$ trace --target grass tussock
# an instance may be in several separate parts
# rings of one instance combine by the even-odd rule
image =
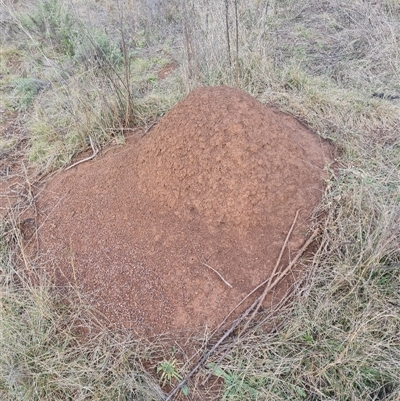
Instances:
[[[47,282],[42,282],[38,285],[30,285],[28,281],[9,282],[14,272],[10,271],[8,275],[4,274],[4,269],[8,269],[3,260],[2,269],[0,332],[1,347],[0,370],[0,394],[2,400],[85,400],[89,399],[132,400],[159,400],[163,394],[156,381],[146,371],[142,364],[146,360],[152,360],[156,347],[126,336],[105,331],[102,327],[96,324],[96,320],[79,298],[71,294],[62,296]]]
[[[290,302],[274,317],[266,314],[249,333],[239,339],[223,359],[216,353],[188,384],[189,398],[204,396],[204,379],[209,374],[221,379],[221,400],[308,400],[372,401],[400,399],[400,135],[400,50],[400,4],[394,0],[375,2],[356,0],[323,2],[315,0],[258,2],[212,1],[161,2],[159,6],[147,1],[98,2],[39,0],[29,6],[3,1],[1,54],[0,69],[1,106],[9,114],[17,113],[29,140],[29,159],[45,171],[68,164],[77,153],[90,147],[90,139],[99,147],[122,139],[128,128],[149,124],[162,115],[190,89],[200,85],[234,85],[262,100],[294,115],[337,146],[337,167],[327,182],[325,193],[315,216],[324,216],[317,250],[311,260],[303,260],[308,275],[295,288]],[[175,383],[189,371],[192,361],[182,365],[178,357],[155,345],[146,345],[99,327],[79,297],[62,296],[44,280],[40,286],[33,286],[20,277],[10,245],[2,241],[0,344],[0,394],[5,400],[46,399],[162,400],[158,385]],[[176,67],[164,78],[158,73],[173,62]],[[142,365],[156,366],[151,378]],[[13,143],[8,136],[2,143]]]

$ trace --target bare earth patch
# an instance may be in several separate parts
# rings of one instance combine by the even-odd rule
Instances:
[[[82,288],[93,304],[112,322],[147,336],[169,331],[192,330],[206,326],[215,327],[238,302],[271,273],[296,211],[300,210],[299,219],[282,262],[286,264],[305,241],[312,211],[319,201],[323,190],[324,166],[332,162],[329,145],[290,116],[262,104],[243,92],[231,88],[199,88],[167,113],[157,126],[144,137],[131,140],[124,148],[111,151],[102,157],[57,174],[47,185],[38,200],[40,248],[54,261],[54,278],[59,285],[71,283]],[[293,276],[265,302],[276,302],[292,280]],[[211,268],[217,271],[232,287],[224,282]]]

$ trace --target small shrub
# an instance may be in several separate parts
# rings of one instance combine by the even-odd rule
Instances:
[[[95,30],[86,36],[82,36],[81,41],[76,49],[75,59],[78,63],[82,63],[87,66],[92,66],[100,68],[115,67],[123,60],[122,52],[118,44],[114,43],[106,34]]]
[[[44,46],[49,43],[54,50],[64,55],[73,56],[75,52],[75,44],[77,36],[77,32],[74,19],[71,13],[60,0],[40,0],[35,8],[33,13],[21,15],[20,20],[22,25],[30,34],[35,36],[39,42]]]
[[[11,94],[11,98],[9,102],[8,106],[17,111],[21,111],[26,109],[31,106],[37,95],[48,87],[49,83],[42,80],[31,78],[18,78],[10,83],[10,86],[13,87]]]

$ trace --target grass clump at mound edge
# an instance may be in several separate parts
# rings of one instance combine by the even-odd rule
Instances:
[[[400,60],[396,38],[400,35],[400,8],[398,2],[390,0],[374,3],[357,0],[260,2],[186,2],[186,11],[177,1],[156,9],[148,2],[136,2],[135,10],[121,0],[119,7],[107,1],[89,8],[82,1],[75,1],[71,9],[58,2],[39,2],[41,17],[32,22],[26,19],[26,9],[8,6],[11,17],[2,23],[14,50],[7,45],[6,57],[1,61],[2,84],[7,106],[20,113],[29,132],[31,160],[48,169],[67,164],[75,154],[89,146],[89,136],[99,144],[106,144],[134,121],[145,125],[163,113],[183,95],[184,89],[202,85],[234,85],[299,117],[321,135],[332,139],[340,150],[337,169],[329,182],[319,210],[326,217],[318,248],[311,262],[303,261],[311,269],[303,284],[294,289],[293,302],[282,309],[277,317],[263,321],[239,341],[221,362],[216,354],[189,384],[191,394],[199,394],[204,375],[212,374],[222,381],[221,398],[227,400],[396,400],[400,398],[400,313],[399,309],[400,263],[400,141],[399,136],[400,106],[398,100],[373,96],[375,92],[393,96],[399,95]],[[9,246],[2,245],[0,393],[4,399],[162,399],[160,389],[141,367],[152,352],[134,341],[126,341],[102,329],[82,342],[75,327],[94,325],[82,305],[60,297],[47,285],[34,287],[14,281],[15,271],[10,268]],[[178,70],[162,81],[156,74],[170,60],[177,60]],[[190,365],[178,365],[176,377],[184,376]],[[65,14],[60,20],[63,30],[53,23],[59,9]],[[34,80],[47,83],[39,90],[31,90]],[[38,24],[57,31],[49,38]]]
[[[398,186],[367,174],[360,174],[355,170],[346,170],[334,185],[328,188],[325,198],[327,215],[321,244],[312,261],[313,270],[302,288],[298,288],[295,302],[282,310],[272,324],[270,319],[264,322],[265,326],[276,329],[265,335],[262,324],[250,335],[239,343],[213,373],[225,379],[225,399],[287,399],[382,400],[397,400],[400,394],[399,369],[400,346],[398,336],[400,327],[399,302],[399,227],[399,199]]]
[[[1,345],[0,368],[0,396],[3,401],[28,400],[75,400],[98,399],[121,400],[129,399],[142,400],[157,400],[161,398],[162,393],[156,381],[147,373],[142,364],[143,360],[151,360],[155,348],[150,349],[149,345],[129,337],[106,331],[95,323],[95,319],[79,297],[71,295],[62,296],[47,282],[43,281],[39,284],[31,285],[28,278],[23,279],[19,273],[19,279],[15,280],[16,273],[10,266],[4,253],[1,264],[0,323],[0,341]]]

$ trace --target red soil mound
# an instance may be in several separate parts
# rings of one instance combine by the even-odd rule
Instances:
[[[61,284],[69,281],[83,287],[93,303],[112,321],[133,329],[142,336],[173,330],[190,329],[205,325],[214,326],[254,287],[267,278],[271,272],[296,211],[300,209],[300,217],[289,244],[288,250],[293,253],[302,245],[309,222],[310,214],[320,199],[323,188],[324,165],[330,161],[327,145],[293,118],[260,103],[241,91],[229,88],[202,88],[196,90],[168,113],[151,133],[93,162],[82,164],[71,170],[60,174],[48,184],[39,201],[42,218],[40,233],[42,246],[55,260],[56,281]],[[228,287],[208,266],[217,270],[233,287]]]

